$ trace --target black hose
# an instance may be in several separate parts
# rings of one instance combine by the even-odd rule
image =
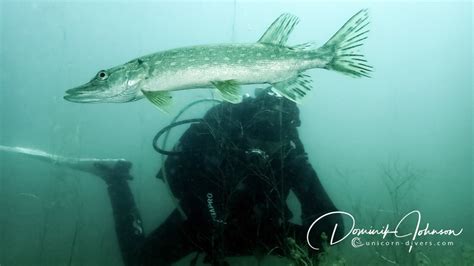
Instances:
[[[158,142],[159,138],[165,133],[171,129],[177,126],[184,124],[200,122],[201,122],[205,121],[202,119],[188,119],[184,120],[172,123],[167,126],[166,126],[159,131],[155,136],[153,140],[153,148],[159,153],[165,155],[178,155],[182,153],[182,151],[167,151],[159,147]]]
[[[205,120],[201,119],[193,119],[183,120],[179,122],[175,121],[186,111],[191,107],[197,104],[204,102],[214,102],[221,103],[221,101],[220,100],[212,99],[201,99],[190,103],[180,110],[180,111],[173,119],[170,124],[159,131],[155,136],[153,140],[153,148],[159,153],[163,155],[163,160],[165,155],[179,155],[181,152],[166,151],[166,150],[159,148],[158,143],[158,139],[165,133],[167,133],[162,143],[163,147],[166,147],[167,140],[169,135],[169,132],[172,128],[183,124],[197,122],[201,122]]]

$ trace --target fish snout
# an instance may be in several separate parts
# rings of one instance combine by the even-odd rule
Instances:
[[[70,95],[66,95],[62,98],[65,99],[65,100],[70,102],[81,103],[89,103],[98,102],[101,100],[97,99],[91,98],[86,95],[74,95],[68,94]]]
[[[89,83],[70,89],[66,90],[66,94],[73,95],[83,94],[88,93],[94,92],[94,90],[93,86]]]
[[[97,97],[96,93],[97,94],[89,84],[87,84],[75,88],[69,89],[65,91],[66,95],[63,98],[68,101],[72,102],[81,103],[87,103],[96,102],[100,101],[100,97]]]
[[[76,94],[76,92],[78,92],[77,88],[71,88],[73,89],[69,89],[65,91],[65,93],[71,95],[72,94]]]

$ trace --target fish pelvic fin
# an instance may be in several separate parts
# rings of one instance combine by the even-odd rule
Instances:
[[[220,93],[223,99],[231,103],[240,103],[242,99],[242,97],[240,93],[240,86],[236,80],[227,80],[223,81],[212,81],[211,84],[216,87],[216,88]]]
[[[166,113],[169,113],[169,108],[172,102],[172,97],[169,92],[165,91],[151,91],[141,90],[144,96],[151,102],[160,110]]]
[[[370,73],[373,71],[373,67],[369,65],[363,55],[359,51],[360,47],[364,44],[363,41],[368,38],[369,29],[366,28],[369,24],[368,9],[362,9],[348,20],[322,47],[317,50],[329,54],[329,61],[324,68],[337,71],[355,77],[370,77]]]
[[[279,82],[272,84],[274,91],[288,99],[296,103],[300,103],[301,99],[303,99],[306,94],[311,91],[312,87],[311,85],[312,83],[311,77],[309,75],[302,73],[298,73],[297,75],[289,79]]]
[[[269,27],[263,35],[258,41],[260,43],[270,44],[284,46],[286,43],[290,34],[299,21],[298,17],[288,13],[284,13],[277,18]]]

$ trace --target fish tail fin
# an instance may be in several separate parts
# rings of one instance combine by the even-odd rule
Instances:
[[[369,23],[368,10],[366,9],[362,9],[348,20],[324,45],[320,48],[322,52],[329,54],[329,60],[324,68],[337,71],[355,77],[370,77],[370,73],[373,71],[373,67],[369,65],[363,55],[359,52],[359,48],[363,45],[363,41],[367,39],[369,30],[367,28]]]

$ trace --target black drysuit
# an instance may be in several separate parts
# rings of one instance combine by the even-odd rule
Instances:
[[[266,254],[289,256],[287,241],[292,238],[301,245],[306,245],[306,233],[309,226],[317,217],[336,209],[320,182],[315,171],[309,162],[295,128],[300,125],[297,106],[282,97],[269,103],[258,98],[246,98],[241,104],[222,103],[214,107],[205,115],[203,122],[192,124],[180,139],[174,150],[180,153],[169,157],[157,177],[161,178],[165,176],[170,188],[186,218],[176,209],[149,237],[144,235],[139,214],[126,180],[119,178],[110,178],[108,190],[112,204],[119,243],[125,265],[168,265],[195,251],[206,254],[208,262],[221,266],[226,256]],[[339,223],[338,234],[342,234],[340,217],[332,216],[311,231],[311,244],[320,244],[322,231],[330,237],[335,223]],[[302,226],[293,224],[288,221],[293,216],[285,201],[291,189],[300,201],[302,212]]]

